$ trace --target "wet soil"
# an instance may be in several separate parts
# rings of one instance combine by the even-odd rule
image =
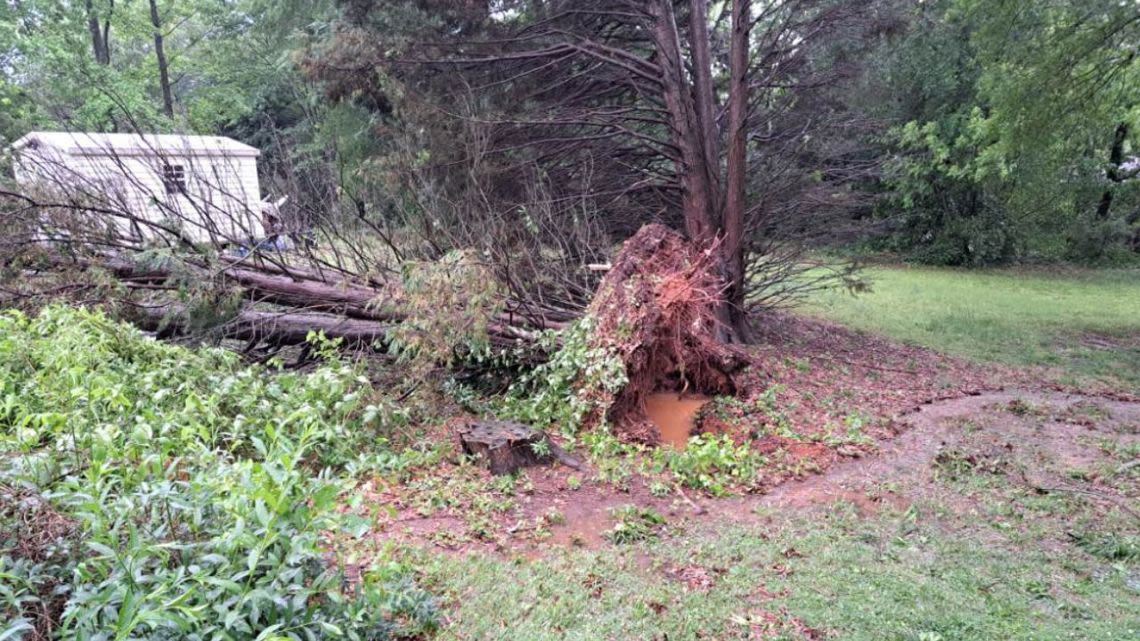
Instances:
[[[887,483],[906,491],[908,501],[918,498],[927,486],[933,486],[936,458],[949,451],[964,448],[975,452],[1030,459],[1045,452],[1060,465],[1074,471],[1086,470],[1105,457],[1094,442],[1108,437],[1124,444],[1140,441],[1140,436],[1127,434],[1140,423],[1140,403],[1068,393],[1020,390],[1012,390],[946,400],[926,405],[905,417],[908,429],[898,437],[881,444],[875,456],[839,463],[823,474],[783,484],[757,500],[743,501],[744,505],[783,509],[833,502],[837,499],[856,497],[855,504],[867,502],[867,492],[876,492]],[[1090,410],[1101,416],[1097,421],[1080,420]]]
[[[1107,463],[1102,444],[1108,439],[1126,448],[1140,444],[1140,403],[1068,393],[1022,390],[1008,390],[933,402],[899,418],[903,433],[879,444],[874,454],[841,460],[822,473],[784,482],[763,494],[723,499],[688,494],[687,500],[673,501],[666,507],[674,524],[715,528],[729,522],[756,523],[773,510],[805,509],[845,501],[862,513],[873,514],[884,508],[904,509],[917,500],[934,500],[964,513],[976,507],[969,497],[947,492],[945,484],[937,483],[940,456],[965,456],[975,465],[1004,465],[1014,460],[1025,463],[1049,460],[1056,469],[1047,473],[1045,465],[1023,465],[1028,471],[1014,479],[1031,490],[1065,490],[1067,474],[1085,475]],[[577,504],[565,526],[556,530],[556,540],[570,540],[613,525],[606,520],[608,506],[636,501],[634,495],[617,502],[603,493]],[[1107,486],[1099,489],[1094,475],[1092,497],[1109,505],[1140,507],[1140,496],[1123,495]],[[600,540],[590,535],[584,541]],[[1090,422],[1089,413],[1099,418]]]
[[[1106,462],[1103,444],[1107,438],[1126,448],[1140,445],[1140,402],[1050,391],[1008,390],[931,402],[898,418],[899,436],[879,442],[873,452],[859,457],[837,457],[836,462],[821,473],[783,482],[765,493],[717,499],[674,486],[667,497],[654,496],[647,479],[635,475],[624,488],[586,478],[580,484],[569,479],[583,477],[565,467],[529,468],[524,489],[513,497],[514,508],[499,518],[498,531],[476,540],[441,538],[440,532],[461,532],[469,526],[461,510],[419,517],[405,509],[373,535],[379,540],[425,545],[458,553],[483,552],[544,558],[567,546],[593,548],[609,544],[604,534],[615,525],[614,510],[630,504],[651,509],[663,515],[671,528],[700,530],[721,527],[728,523],[760,523],[773,511],[813,509],[843,501],[863,514],[874,514],[884,509],[903,510],[914,502],[931,500],[963,514],[978,508],[970,497],[950,492],[938,480],[940,458],[949,455],[965,457],[974,464],[1000,465],[1016,459],[1028,472],[1016,480],[1030,488],[1065,488],[1066,473],[1049,473],[1035,463],[1047,459],[1067,473],[1084,475]],[[1123,495],[1107,486],[1098,490],[1094,479],[1092,497],[1109,505],[1132,505],[1140,511],[1140,497]],[[558,514],[557,522],[545,521],[549,514]],[[376,497],[379,501],[391,503],[393,498]]]
[[[648,395],[645,402],[645,412],[660,433],[661,443],[683,450],[696,425],[697,414],[709,401],[709,397],[697,395],[683,395],[672,392],[659,392]]]
[[[480,552],[529,556],[559,555],[561,546],[595,547],[608,544],[603,535],[615,525],[614,510],[629,505],[653,509],[676,528],[715,528],[729,522],[752,523],[774,510],[807,509],[844,500],[861,512],[901,509],[930,497],[965,511],[975,508],[968,497],[945,494],[946,483],[936,483],[941,457],[962,456],[971,464],[996,464],[1016,458],[1028,472],[1017,480],[1031,488],[1065,486],[1064,475],[1046,478],[1034,461],[1047,460],[1082,477],[1105,464],[1104,441],[1131,449],[1140,439],[1140,398],[1117,391],[1090,388],[1081,393],[1058,386],[1040,372],[983,367],[813,320],[776,317],[767,326],[769,342],[757,347],[745,390],[733,405],[699,412],[699,430],[726,433],[765,454],[778,452],[796,473],[776,474],[756,493],[721,500],[635,473],[622,483],[599,481],[596,469],[574,470],[561,466],[528,469],[509,499],[511,507],[488,518],[494,522],[472,527],[475,502],[491,498],[475,496],[419,514],[405,486],[365,488],[365,505],[383,506],[388,515],[379,517],[369,536],[379,545],[394,542],[424,545],[457,553]],[[670,434],[673,443],[687,432],[690,415],[698,415],[700,399],[676,399],[662,400],[677,426]],[[867,441],[854,445],[821,437],[842,435],[856,424]],[[430,471],[440,481],[473,473],[450,464]],[[1137,498],[1097,489],[1105,503],[1137,505]],[[446,498],[454,492],[445,489],[431,496]]]

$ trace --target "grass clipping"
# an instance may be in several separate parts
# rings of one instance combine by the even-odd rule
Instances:
[[[718,340],[718,322],[715,311],[724,291],[713,252],[699,251],[681,235],[659,224],[646,225],[625,243],[601,283],[588,310],[595,329],[591,341],[622,360],[629,381],[618,393],[599,392],[595,406],[606,409],[604,416],[625,440],[653,443],[660,441],[660,434],[645,415],[645,397],[660,390],[718,395],[736,393],[732,373],[746,362],[740,352]]]

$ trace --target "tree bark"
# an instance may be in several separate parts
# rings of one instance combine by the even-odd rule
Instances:
[[[655,19],[654,39],[662,74],[663,97],[669,116],[675,147],[681,151],[679,173],[685,229],[687,238],[703,251],[716,252],[713,264],[724,281],[727,295],[713,306],[719,325],[717,337],[723,343],[740,341],[744,324],[743,303],[743,260],[735,261],[729,251],[740,252],[743,230],[743,196],[737,202],[739,216],[728,217],[724,194],[721,189],[719,139],[714,114],[716,104],[709,44],[707,0],[690,0],[689,44],[691,84],[683,60],[684,52],[677,29],[672,3],[667,0],[658,0],[653,6]],[[737,104],[739,118],[743,121],[747,95],[738,92],[738,99],[743,95],[744,105]],[[732,176],[741,182],[736,188],[743,189],[744,174],[740,173]],[[730,222],[734,225],[730,238],[725,224]],[[738,172],[745,171],[742,161],[737,167]],[[747,40],[741,54],[747,56]],[[730,240],[734,243],[732,251],[727,247]],[[738,301],[731,298],[739,292]],[[747,74],[741,67],[738,72]]]
[[[554,460],[553,445],[543,432],[537,431],[518,423],[499,421],[481,421],[462,426],[457,432],[464,453],[477,458],[495,475],[511,474],[524,467],[550,463]]]
[[[243,310],[217,329],[227,338],[249,342],[260,341],[278,345],[291,345],[305,343],[310,332],[324,332],[329,338],[341,338],[350,344],[368,344],[384,340],[391,329],[390,325],[376,321],[344,318],[336,315],[316,312],[289,312],[281,313],[250,310]],[[175,304],[140,308],[132,319],[144,329],[179,334],[187,331],[179,319],[185,308]]]
[[[690,0],[690,20],[689,26],[690,36],[691,64],[694,89],[695,109],[699,126],[699,135],[698,140],[703,151],[703,169],[711,198],[709,206],[713,213],[711,217],[715,220],[719,218],[723,198],[720,187],[719,138],[715,118],[715,90],[712,74],[713,65],[709,46],[708,0]]]
[[[726,258],[727,297],[731,310],[732,322],[739,337],[746,338],[747,334],[745,307],[745,266],[743,249],[744,219],[746,205],[747,155],[747,115],[749,96],[747,75],[750,27],[750,0],[731,0],[730,82],[728,92],[727,173],[725,206],[723,212],[724,253]]]
[[[158,66],[160,83],[163,100],[163,110],[167,117],[173,119],[174,115],[173,100],[169,77],[168,64],[164,49],[164,38],[162,32],[162,25],[156,0],[149,0],[150,16],[154,32],[155,52]]]
[[[356,340],[361,336],[382,334],[388,326],[406,319],[406,315],[397,311],[379,309],[375,302],[385,294],[379,290],[343,282],[339,283],[307,278],[300,274],[271,273],[248,266],[232,265],[209,269],[187,265],[202,279],[220,278],[241,288],[245,298],[255,303],[268,303],[287,308],[286,312],[269,314],[287,342],[303,336],[304,322],[311,320],[316,324],[311,329],[323,329],[328,336]],[[487,328],[488,335],[495,344],[510,345],[520,340],[531,341],[537,337],[536,330],[565,328],[569,319],[565,315],[551,312],[560,320],[542,318],[536,321],[508,311],[497,314]],[[170,269],[161,267],[141,267],[132,261],[115,256],[108,256],[87,262],[87,266],[101,267],[125,282],[136,286],[162,284],[174,275]],[[249,339],[253,330],[264,325],[253,316],[239,318],[240,338]],[[346,320],[344,325],[329,325],[330,319]],[[171,309],[165,308],[162,314],[168,314]]]
[[[96,63],[106,66],[110,64],[109,38],[111,17],[114,7],[114,1],[110,0],[107,16],[101,25],[99,16],[95,9],[93,0],[86,0],[85,5],[88,29],[91,36],[93,53]]]
[[[1128,123],[1119,123],[1115,130],[1112,144],[1110,149],[1109,166],[1106,173],[1109,180],[1114,183],[1122,182],[1123,178],[1120,174],[1120,166],[1123,162],[1123,147],[1128,135],[1129,129]],[[1102,220],[1108,220],[1114,196],[1112,185],[1104,191],[1097,208],[1097,217]]]
[[[674,144],[680,151],[680,182],[682,190],[682,210],[686,235],[691,241],[701,246],[708,246],[716,240],[717,226],[712,213],[713,195],[711,191],[700,130],[694,108],[691,88],[684,69],[681,44],[672,3],[668,0],[654,0],[652,7],[654,17],[653,36],[662,74],[661,82],[664,103],[669,114]]]

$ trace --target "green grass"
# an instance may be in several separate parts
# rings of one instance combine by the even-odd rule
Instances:
[[[778,515],[762,528],[734,527],[624,548],[561,553],[550,561],[515,563],[487,556],[437,561],[427,571],[457,606],[440,639],[670,639],[816,639],[925,641],[1095,639],[1128,639],[1140,636],[1140,572],[1134,562],[1111,562],[1091,555],[1074,544],[1052,550],[997,531],[993,523],[979,524],[977,516],[944,516],[936,505],[863,519],[842,502],[822,514]],[[698,567],[712,580],[707,590],[684,583],[682,569]],[[1034,532],[1051,538],[1061,532]]]
[[[803,308],[807,313],[831,319],[847,326],[980,361],[1060,368],[1071,383],[1091,378],[1133,386],[1140,385],[1140,270],[1072,270],[1050,271],[1010,270],[964,270],[918,267],[872,267],[866,271],[873,291],[855,296],[835,289],[816,293]]]

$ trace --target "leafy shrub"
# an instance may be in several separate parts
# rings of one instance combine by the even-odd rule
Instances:
[[[508,417],[537,426],[559,425],[567,436],[573,436],[592,412],[597,411],[596,395],[600,391],[612,394],[621,390],[627,380],[623,363],[617,355],[591,345],[590,336],[594,328],[594,320],[586,316],[560,333],[548,332],[542,338],[539,348],[553,353],[549,360],[526,373],[509,388],[500,413]]]
[[[888,165],[887,178],[890,194],[883,202],[884,213],[899,222],[885,248],[908,254],[912,259],[929,264],[971,266],[1001,263],[1017,257],[1022,248],[1026,226],[1010,219],[1010,214],[997,194],[1002,180],[1009,170],[999,160],[980,152],[989,141],[981,113],[968,113],[949,118],[945,122],[909,123],[893,131],[890,137],[900,152]]]
[[[767,460],[747,444],[737,446],[728,435],[697,435],[691,437],[685,449],[660,448],[655,454],[655,460],[659,471],[669,471],[684,485],[718,496],[728,495],[734,486],[753,487],[760,481],[761,471]]]
[[[14,312],[0,316],[0,492],[23,498],[0,513],[0,535],[0,616],[16,639],[33,627],[41,633],[58,624],[58,638],[213,639],[379,639],[429,629],[436,621],[431,598],[413,587],[406,572],[351,586],[343,572],[327,563],[330,552],[321,539],[342,526],[332,504],[346,485],[333,472],[361,462],[362,456],[400,416],[384,402],[371,402],[368,384],[349,366],[334,361],[309,374],[289,374],[242,366],[235,355],[217,349],[188,350],[154,341],[95,312],[50,306],[33,320]],[[44,513],[65,520],[67,527],[46,530]],[[389,452],[372,463],[381,466],[398,458]]]
[[[490,350],[487,328],[501,308],[502,296],[498,289],[497,281],[476,254],[470,251],[451,251],[435,262],[404,262],[402,269],[403,292],[397,297],[401,309],[406,315],[405,319],[394,327],[389,338],[389,348],[400,360],[427,368],[440,362],[451,364],[457,360],[484,357]]]

